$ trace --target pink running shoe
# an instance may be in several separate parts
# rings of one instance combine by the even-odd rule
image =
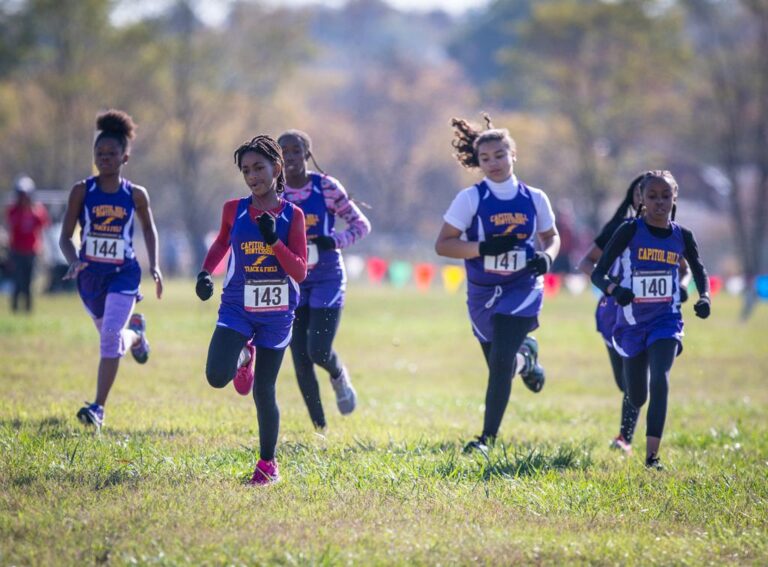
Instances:
[[[625,440],[621,434],[612,440],[610,444],[610,448],[615,450],[619,450],[627,455],[631,455],[632,451],[632,447],[630,443]]]
[[[250,394],[253,386],[254,378],[254,373],[256,350],[252,344],[249,343],[245,345],[250,355],[250,360],[244,365],[239,367],[236,372],[233,382],[235,390],[240,394],[245,396]]]
[[[256,466],[252,477],[248,484],[252,486],[264,486],[274,484],[280,480],[277,461],[274,459],[267,461],[260,459]]]

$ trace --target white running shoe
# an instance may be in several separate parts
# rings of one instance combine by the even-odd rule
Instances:
[[[357,397],[356,392],[351,383],[346,367],[342,367],[342,373],[336,378],[331,378],[330,380],[336,396],[337,407],[342,415],[347,415],[353,412],[356,407]]]

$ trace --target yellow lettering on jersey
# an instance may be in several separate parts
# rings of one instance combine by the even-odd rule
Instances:
[[[305,227],[308,229],[315,226],[319,223],[319,216],[315,214],[307,214],[305,217]]]
[[[240,246],[242,251],[247,255],[259,254],[266,255],[274,255],[274,252],[271,246],[261,241],[246,241],[242,242]]]
[[[101,222],[104,224],[108,224],[112,222],[113,218],[123,219],[127,216],[127,212],[125,208],[121,206],[116,206],[109,204],[102,205],[98,205],[92,208],[93,216],[100,217],[112,217]]]
[[[661,249],[640,247],[638,250],[638,260],[643,261],[653,261],[673,265],[677,265],[679,262],[679,254],[675,252]]]

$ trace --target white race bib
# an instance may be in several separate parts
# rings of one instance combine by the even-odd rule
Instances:
[[[510,274],[521,270],[525,267],[527,262],[526,253],[524,249],[515,249],[496,256],[484,256],[484,269],[486,272],[500,274]]]
[[[640,271],[632,273],[632,290],[635,295],[634,301],[639,303],[662,302],[668,302],[672,301],[673,284],[673,278],[672,273],[665,271]]]
[[[289,308],[289,283],[285,280],[246,280],[244,288],[244,307],[246,311],[251,312],[284,311]]]
[[[118,264],[124,264],[125,248],[125,240],[119,237],[114,236],[89,234],[86,238],[85,245],[85,256],[87,260],[95,262]]]
[[[314,267],[318,263],[319,259],[319,254],[317,245],[311,242],[307,243],[307,268],[310,269]]]

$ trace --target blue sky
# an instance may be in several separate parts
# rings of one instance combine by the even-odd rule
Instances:
[[[481,7],[488,4],[490,0],[384,0],[398,9],[405,10],[427,11],[439,8],[453,14],[459,14],[467,10]],[[161,11],[173,0],[134,0],[119,4],[114,14],[115,21],[119,23],[131,21],[145,15]],[[229,0],[197,0],[197,9],[201,17],[212,24],[219,23],[226,13]],[[333,7],[342,6],[348,0],[263,0],[267,4],[277,6],[297,6],[317,4]]]

